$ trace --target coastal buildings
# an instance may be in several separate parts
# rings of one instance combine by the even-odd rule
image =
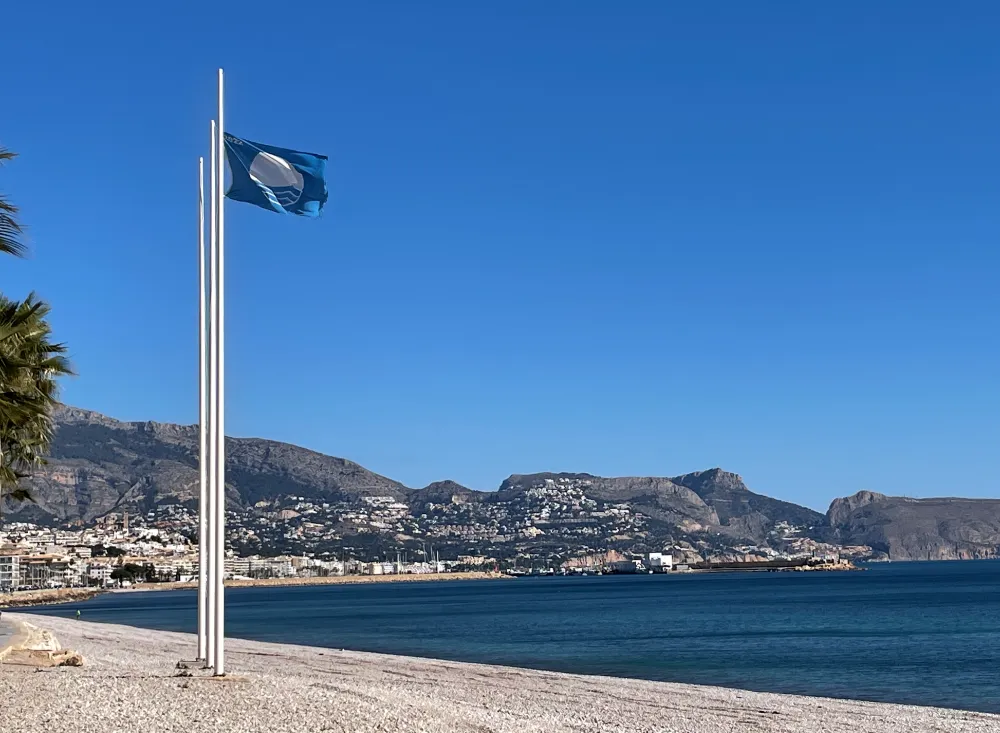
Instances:
[[[626,574],[644,573],[647,570],[641,559],[630,559],[628,560],[623,560],[612,563],[609,568],[613,573]]]
[[[594,496],[594,476],[545,474],[525,478],[495,493],[474,495],[449,486],[404,499],[397,495],[329,493],[320,497],[291,494],[267,498],[227,511],[225,573],[232,578],[290,578],[356,573],[439,572],[450,569],[518,570],[608,567],[612,562],[640,558],[644,569],[660,572],[679,565],[698,567],[704,563],[742,563],[836,557],[865,557],[871,547],[842,548],[813,539],[805,527],[779,520],[752,540],[732,532],[709,531],[693,520],[664,517],[654,501]],[[98,517],[87,526],[44,527],[26,523],[10,523],[0,529],[0,557],[18,557],[16,574],[10,559],[0,572],[0,587],[47,584],[106,585],[121,582],[128,564],[131,575],[158,581],[187,581],[198,573],[197,520],[193,504],[171,501],[134,512],[116,511]]]
[[[152,528],[139,521],[126,531],[118,522],[102,522],[97,527],[79,531],[56,531],[27,524],[9,525],[0,534],[0,591],[65,587],[104,587],[144,582],[187,582],[197,578],[198,570],[198,547],[168,526]],[[443,572],[456,564],[403,561],[397,553],[395,562],[368,562],[304,555],[240,556],[231,550],[224,561],[225,578],[245,579],[300,578],[334,576],[349,574],[378,574]],[[154,514],[146,520],[166,525]]]
[[[672,554],[654,553],[649,553],[647,558],[648,562],[648,567],[655,572],[667,572],[671,570],[673,565],[673,558]]]

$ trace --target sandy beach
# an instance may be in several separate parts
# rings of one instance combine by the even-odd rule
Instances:
[[[189,669],[177,668],[180,660],[192,661],[196,644],[192,635],[5,612],[3,622],[36,626],[32,636],[50,638],[83,654],[84,667],[40,667],[8,661],[0,666],[0,693],[6,701],[0,720],[0,731],[23,733],[109,733],[121,731],[155,731],[184,733],[261,731],[367,733],[471,731],[531,733],[633,731],[647,733],[867,733],[931,731],[938,733],[1000,733],[1000,716],[950,710],[749,692],[719,688],[577,675],[236,640],[227,642],[228,677],[216,680],[192,663]]]

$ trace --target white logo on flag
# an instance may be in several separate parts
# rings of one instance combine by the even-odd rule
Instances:
[[[298,201],[302,194],[304,187],[304,180],[300,172],[293,167],[288,161],[275,155],[262,151],[257,153],[251,165],[249,172],[251,179],[269,191],[269,197],[276,203],[283,207],[291,206]]]

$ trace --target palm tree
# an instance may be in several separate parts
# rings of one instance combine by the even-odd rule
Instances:
[[[0,294],[0,487],[15,487],[20,479],[29,475],[32,468],[43,463],[53,434],[52,411],[57,404],[57,377],[73,373],[65,354],[66,346],[51,341],[51,331],[47,318],[50,308],[32,293],[22,302],[14,301]],[[18,500],[30,499],[30,494],[24,488],[14,488],[7,493],[8,497]]]
[[[9,202],[4,196],[0,195],[0,253],[11,254],[15,256],[24,256],[26,249],[24,243],[20,240],[23,230],[16,218],[19,209]],[[14,158],[16,154],[0,146],[0,165]]]
[[[51,341],[51,329],[47,319],[50,308],[32,293],[23,302],[10,299],[0,293],[0,512],[4,498],[3,489],[7,487],[7,497],[19,501],[32,499],[28,490],[18,486],[19,480],[29,475],[33,468],[43,463],[53,435],[52,409],[57,405],[57,377],[72,373],[64,345]],[[18,208],[0,195],[0,252],[22,257],[27,250],[20,239],[23,229],[16,219]],[[0,147],[0,165],[16,156],[9,151]]]

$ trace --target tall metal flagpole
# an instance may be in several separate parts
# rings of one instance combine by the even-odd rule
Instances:
[[[224,299],[224,197],[225,191],[224,96],[223,71],[220,67],[218,71],[218,125],[216,147],[218,177],[216,193],[217,199],[216,213],[217,219],[217,281],[216,320],[217,330],[214,335],[217,345],[217,391],[215,395],[216,407],[214,468],[216,472],[217,514],[215,570],[217,587],[216,596],[214,673],[217,677],[225,674],[224,653],[224,584],[225,514],[225,432],[224,421],[225,393],[224,318],[225,314]]]
[[[207,387],[206,340],[206,302],[205,241],[204,158],[200,156],[199,161],[198,263],[199,279],[199,351],[198,355],[199,377],[199,502],[198,556],[199,560],[198,589],[198,644],[197,659],[205,661],[207,652],[207,630],[208,620],[207,591],[208,554],[207,541],[208,518],[207,513],[208,493],[207,432],[207,406],[206,391]]]
[[[215,433],[218,428],[217,409],[217,291],[217,167],[218,161],[216,153],[217,138],[215,121],[211,122],[210,202],[210,234],[209,323],[208,417],[209,433],[207,442],[208,470],[208,500],[207,571],[207,606],[208,614],[206,667],[215,667],[215,644],[217,593],[216,577],[217,529],[216,516],[218,512],[216,484],[217,473],[215,469],[216,453]]]

